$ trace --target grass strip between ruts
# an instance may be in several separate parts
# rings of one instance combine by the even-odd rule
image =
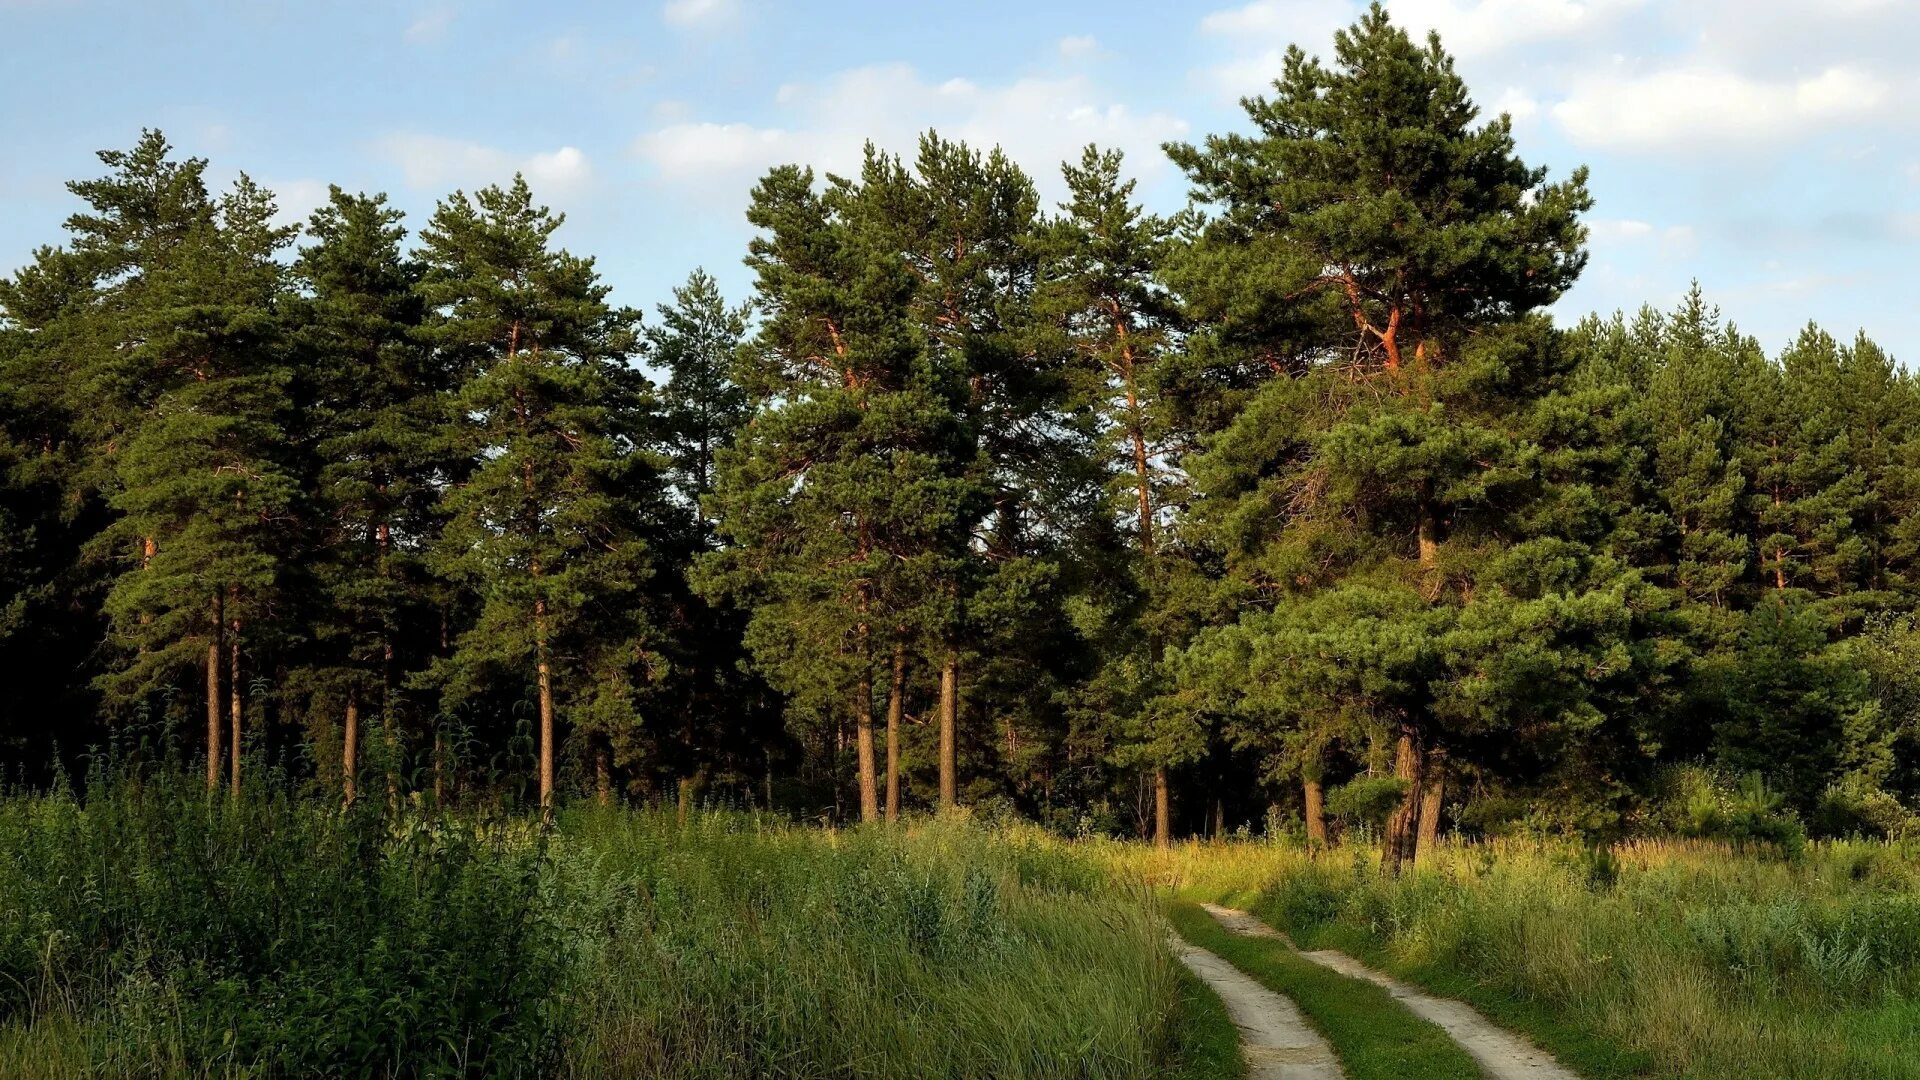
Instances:
[[[1432,994],[1463,1000],[1494,1022],[1527,1037],[1567,1067],[1592,1080],[1628,1080],[1655,1072],[1649,1055],[1580,1026],[1569,1024],[1546,1003],[1517,996],[1459,971],[1432,965],[1411,966],[1397,961],[1360,930],[1328,922],[1312,929],[1285,928],[1303,948],[1334,949],[1347,953],[1377,970],[1385,971]],[[1271,925],[1280,925],[1256,906],[1255,912]]]
[[[1217,954],[1266,987],[1291,999],[1332,1045],[1350,1080],[1478,1080],[1483,1075],[1473,1060],[1438,1027],[1415,1016],[1381,987],[1327,970],[1297,955],[1282,940],[1241,936],[1222,927],[1198,905],[1188,901],[1169,900],[1166,913],[1176,929],[1188,942]]]

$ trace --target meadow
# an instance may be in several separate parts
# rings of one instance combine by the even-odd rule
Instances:
[[[1382,875],[1373,849],[1353,845],[1315,852],[1291,844],[1188,845],[1168,857],[1128,856],[1139,871],[1173,893],[1246,907],[1304,948],[1337,948],[1439,993],[1465,999],[1500,1023],[1529,1035],[1582,1075],[1596,1077],[1896,1078],[1920,1076],[1920,847],[1875,841],[1822,841],[1793,849],[1651,838],[1600,849],[1542,841],[1445,843],[1400,876]]]
[[[1312,850],[1290,839],[1186,843],[1171,850],[949,817],[834,831],[733,810],[675,812],[572,805],[548,829],[526,815],[472,808],[440,810],[371,793],[350,809],[282,784],[211,799],[190,780],[162,774],[0,799],[0,1076],[140,1076],[1181,1077],[1202,1080],[1240,1075],[1232,1028],[1216,1000],[1171,957],[1168,924],[1245,968],[1263,963],[1360,1075],[1474,1074],[1450,1045],[1360,984],[1225,941],[1187,901],[1206,898],[1250,909],[1302,947],[1340,949],[1443,994],[1464,998],[1588,1077],[1908,1077],[1920,1075],[1920,850],[1880,842],[1822,842],[1789,852],[1688,841],[1637,841],[1601,851],[1547,841],[1444,842],[1399,876],[1383,875],[1371,845]]]
[[[821,831],[730,811],[691,814],[573,808],[549,832],[525,817],[389,806],[376,795],[348,810],[289,792],[208,798],[187,781],[163,777],[96,785],[93,794],[14,795],[0,802],[0,1076],[404,1076],[1158,1077],[1232,1075],[1236,1060],[1223,1014],[1172,959],[1150,895],[1100,861],[1027,829],[983,830],[955,820],[896,830]]]

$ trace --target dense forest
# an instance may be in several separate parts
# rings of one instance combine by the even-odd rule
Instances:
[[[1244,130],[1165,148],[1192,188],[1189,209],[1167,218],[1141,208],[1119,155],[1093,148],[1063,168],[1068,200],[1045,206],[1028,172],[999,152],[926,135],[911,158],[871,149],[853,177],[776,167],[751,192],[753,295],[729,298],[700,270],[652,314],[620,305],[524,180],[447,196],[415,230],[380,196],[339,191],[300,228],[279,226],[273,195],[244,176],[225,192],[153,130],[78,182],[65,237],[0,284],[0,750],[11,781],[46,786],[103,758],[189,762],[215,788],[285,777],[353,799],[730,801],[817,819],[871,820],[959,804],[1068,832],[1167,837],[1232,830],[1378,828],[1393,862],[1437,832],[1897,834],[1920,803],[1920,383],[1874,342],[1809,327],[1771,356],[1695,291],[1676,307],[1559,325],[1546,313],[1584,268],[1585,172],[1556,179],[1519,157],[1508,118],[1483,116],[1437,41],[1413,41],[1376,7],[1321,60],[1293,50],[1269,95],[1247,100]]]

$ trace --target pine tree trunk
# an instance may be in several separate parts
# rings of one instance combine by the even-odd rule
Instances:
[[[1324,809],[1324,791],[1321,781],[1317,779],[1308,779],[1303,781],[1303,791],[1305,811],[1305,823],[1309,845],[1324,847],[1328,844],[1328,835]]]
[[[359,705],[357,691],[349,690],[345,709],[342,769],[343,796],[345,804],[351,807],[357,795],[357,780],[359,729]]]
[[[399,797],[399,780],[400,758],[397,733],[397,726],[393,708],[393,683],[392,674],[393,648],[391,640],[387,639],[383,643],[382,670],[382,709],[381,716],[382,734],[386,759],[386,776],[387,792],[390,805],[397,806]]]
[[[872,696],[872,684],[863,660],[861,677],[857,681],[854,711],[861,821],[865,823],[879,821],[880,813]]]
[[[945,812],[957,806],[957,723],[958,651],[949,650],[943,662],[940,675],[939,718],[939,769],[940,809]]]
[[[596,798],[598,805],[604,808],[611,805],[611,774],[610,751],[604,740],[596,740],[595,756]]]
[[[1429,484],[1423,481],[1418,521],[1418,564],[1422,571],[1424,593],[1429,601],[1437,599],[1441,590],[1438,572],[1439,525],[1437,512],[1432,504]]]
[[[546,601],[540,598],[535,604],[535,632],[539,709],[538,780],[540,808],[544,819],[551,820],[554,800],[554,705],[547,634]]]
[[[1170,792],[1167,771],[1163,766],[1155,769],[1153,774],[1155,821],[1155,846],[1163,850],[1171,848],[1170,813]]]
[[[444,726],[436,719],[434,730],[433,788],[435,806],[445,806],[447,762],[447,749]],[[450,631],[448,610],[444,603],[438,606],[439,624],[439,655],[445,658],[450,652]]]
[[[1423,784],[1416,852],[1416,858],[1428,858],[1437,848],[1440,817],[1443,809],[1446,753],[1443,748],[1429,749],[1423,771]]]
[[[1224,841],[1226,832],[1224,821],[1224,803],[1222,798],[1216,796],[1213,806],[1213,825],[1212,834],[1213,840],[1217,843]]]
[[[890,824],[897,822],[900,808],[900,732],[904,709],[905,677],[906,663],[904,645],[896,642],[894,649],[886,724],[886,774],[885,819]]]
[[[225,625],[223,596],[217,588],[211,596],[211,625],[206,668],[207,760],[207,786],[210,793],[219,789],[222,770],[223,717],[222,712],[223,701],[221,675]]]
[[[1423,756],[1418,733],[1410,723],[1402,723],[1396,748],[1395,776],[1405,784],[1405,791],[1401,802],[1387,822],[1383,851],[1383,870],[1388,873],[1396,873],[1417,854],[1417,818],[1422,797],[1422,768]]]
[[[243,693],[241,658],[241,622],[238,618],[231,620],[231,636],[229,641],[230,659],[228,674],[230,701],[231,734],[229,750],[231,769],[231,791],[236,798],[241,792]]]

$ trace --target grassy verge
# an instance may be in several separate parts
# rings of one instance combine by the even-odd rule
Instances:
[[[1177,973],[1179,993],[1177,1019],[1172,1032],[1175,1043],[1171,1056],[1173,1080],[1242,1080],[1246,1074],[1245,1062],[1240,1052],[1238,1031],[1218,996],[1200,979],[1182,965]]]
[[[1844,841],[1814,843],[1792,857],[1690,840],[1640,840],[1599,853],[1555,841],[1512,840],[1440,846],[1409,873],[1383,875],[1373,848],[1352,845],[1314,853],[1286,843],[1192,844],[1164,854],[1114,848],[1106,857],[1185,897],[1224,900],[1252,910],[1305,947],[1335,947],[1445,996],[1466,1000],[1497,1022],[1527,1035],[1571,1068],[1604,1080],[1638,1076],[1708,1080],[1741,1075],[1781,1080],[1909,1080],[1920,1075],[1920,844]]]
[[[103,1077],[376,1075],[631,1076],[722,1080],[736,1076],[1145,1080],[1186,1067],[1193,1080],[1218,1080],[1222,1020],[1185,986],[1149,892],[1073,847],[1022,828],[988,829],[951,821],[828,833],[739,814],[702,814],[687,822],[649,812],[573,810],[549,833],[523,817],[430,811],[365,798],[351,811],[286,790],[209,797],[188,778],[151,777],[138,786],[96,785],[85,800],[68,795],[0,797],[0,1077]]]
[[[1337,974],[1297,956],[1280,941],[1240,936],[1223,928],[1193,902],[1175,900],[1168,905],[1169,919],[1185,939],[1222,957],[1265,986],[1292,999],[1333,1046],[1352,1080],[1400,1080],[1409,1076],[1437,1080],[1478,1080],[1481,1070],[1441,1029],[1413,1015],[1382,988]]]
[[[1526,1036],[1566,1066],[1591,1080],[1623,1080],[1650,1075],[1653,1063],[1647,1053],[1627,1047],[1567,1021],[1541,1002],[1518,997],[1456,971],[1430,964],[1401,963],[1367,934],[1351,927],[1327,924],[1310,927],[1289,927],[1280,921],[1272,903],[1255,903],[1252,911],[1270,924],[1283,927],[1303,949],[1337,949],[1437,995],[1465,1001],[1494,1022]]]

